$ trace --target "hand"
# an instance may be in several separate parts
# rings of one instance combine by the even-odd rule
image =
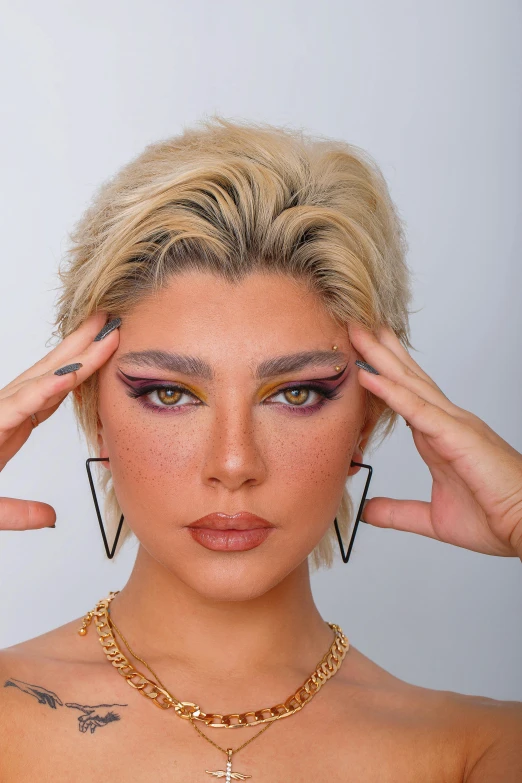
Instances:
[[[382,399],[409,423],[416,448],[427,465],[433,480],[431,502],[374,497],[365,503],[363,515],[365,521],[372,525],[415,533],[485,554],[522,557],[522,456],[478,417],[452,403],[435,383],[416,363],[390,328],[382,327],[376,336],[367,330],[355,325],[349,325],[350,342],[365,361],[378,371],[379,376],[358,367],[358,380],[361,385]]]
[[[120,720],[120,716],[112,708],[116,706],[128,706],[126,705],[105,704],[92,706],[86,705],[82,705],[75,703],[66,703],[67,707],[78,709],[85,714],[79,716],[78,721],[78,725],[80,732],[85,733],[90,730],[91,735],[98,728],[106,725],[112,722]]]
[[[107,313],[98,312],[85,320],[80,327],[70,334],[44,357],[0,390],[0,472],[25,443],[34,429],[30,416],[35,413],[40,424],[55,412],[67,395],[107,361],[119,344],[119,329],[115,329],[98,342],[93,342],[94,338],[103,327],[107,319]],[[0,529],[18,530],[35,529],[52,526],[57,518],[53,507],[43,502],[0,497]],[[81,369],[62,375],[54,375],[56,369],[78,362],[82,364]]]

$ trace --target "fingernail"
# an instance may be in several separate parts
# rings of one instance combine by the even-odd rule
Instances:
[[[54,374],[59,375],[64,375],[69,373],[75,371],[79,370],[83,365],[82,363],[74,363],[62,367],[55,371]]]
[[[376,374],[380,374],[377,370],[367,363],[363,361],[357,360],[356,359],[355,363],[357,366],[371,373]]]
[[[105,325],[101,330],[96,336],[93,341],[100,341],[112,331],[117,328],[121,325],[121,319],[118,317],[109,321]]]
[[[55,524],[49,526],[50,528],[54,528],[56,527],[56,523],[53,523]]]

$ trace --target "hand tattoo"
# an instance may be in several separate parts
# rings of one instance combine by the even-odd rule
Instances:
[[[126,704],[113,704],[83,705],[71,702],[64,704],[57,694],[41,686],[30,684],[15,678],[10,678],[4,682],[4,687],[16,687],[21,691],[36,698],[39,703],[55,709],[59,706],[63,706],[74,709],[80,710],[83,714],[78,717],[78,727],[80,732],[85,733],[90,730],[91,735],[99,727],[107,725],[112,722],[120,720],[120,715],[112,709],[115,707],[129,706]]]

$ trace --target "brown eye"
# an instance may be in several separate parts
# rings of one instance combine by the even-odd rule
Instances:
[[[179,390],[166,388],[157,388],[156,393],[158,398],[163,404],[170,405],[178,402],[182,395],[183,394]]]
[[[291,389],[287,389],[283,391],[283,393],[287,400],[295,404],[300,405],[307,401],[310,391],[308,388],[303,387],[301,388]]]

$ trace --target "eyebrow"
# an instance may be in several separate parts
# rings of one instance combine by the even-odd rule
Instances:
[[[116,359],[120,362],[127,363],[142,368],[151,368],[193,376],[210,381],[214,379],[214,374],[211,365],[199,357],[182,354],[172,353],[160,350],[149,349],[149,350],[127,352]],[[263,361],[254,369],[253,375],[256,380],[263,380],[284,374],[301,370],[307,367],[322,367],[335,361],[336,364],[347,364],[348,356],[340,351],[318,350],[312,350],[274,357]]]

